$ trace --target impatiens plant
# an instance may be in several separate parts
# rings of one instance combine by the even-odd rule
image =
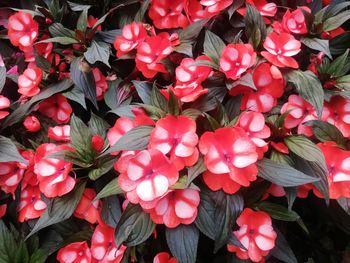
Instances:
[[[152,263],[316,262],[325,263],[350,262],[350,2],[345,0],[287,0],[49,0],[9,1],[0,2],[0,263],[127,263],[131,262]]]

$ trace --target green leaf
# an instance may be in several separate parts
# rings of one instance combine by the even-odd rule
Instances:
[[[190,108],[182,111],[182,115],[184,115],[191,118],[195,120],[200,116],[202,115],[202,111],[196,109]]]
[[[99,158],[98,161],[97,168],[89,170],[88,177],[92,180],[96,180],[108,172],[112,169],[116,161],[116,158],[112,156],[113,157],[105,158]]]
[[[58,23],[54,23],[49,26],[49,29],[51,36],[56,37],[65,37],[73,39],[75,39],[75,32],[69,29],[65,28],[62,24]]]
[[[136,15],[135,16],[134,21],[137,22],[142,22],[144,19],[145,14],[149,6],[150,2],[150,0],[145,0],[141,5],[141,6]]]
[[[4,66],[0,66],[0,91],[1,93],[5,85],[6,81],[6,67]]]
[[[247,73],[245,74],[237,80],[236,81],[228,80],[226,82],[226,87],[230,90],[237,86],[241,85],[250,87],[254,90],[258,90],[257,89],[254,83],[252,74],[251,73]]]
[[[179,115],[180,111],[180,102],[178,98],[175,95],[172,90],[169,89],[168,91],[169,93],[169,98],[167,107],[170,115],[171,114],[177,116]]]
[[[79,41],[74,38],[72,38],[63,36],[61,37],[56,37],[50,38],[43,40],[42,40],[36,43],[58,43],[64,45],[69,45],[79,43]]]
[[[51,68],[51,64],[46,58],[39,54],[38,53],[34,48],[35,57],[35,61],[37,66],[46,72],[49,72]]]
[[[12,141],[12,140],[8,138],[1,135],[0,136],[0,163],[3,162],[18,162],[26,164],[28,163],[28,161],[22,157],[22,156],[18,151],[16,146]]]
[[[277,238],[275,242],[275,246],[270,252],[272,256],[286,263],[298,263],[298,261],[295,256],[289,245],[281,232],[274,226],[274,229],[277,234]]]
[[[197,41],[199,33],[200,33],[204,26],[208,21],[208,19],[201,19],[191,24],[179,33],[179,38],[181,43],[186,42],[193,43],[193,42]]]
[[[26,245],[25,242],[21,241],[16,251],[15,258],[14,262],[17,263],[25,263],[29,262],[29,253]]]
[[[294,84],[300,95],[303,98],[311,104],[315,109],[319,118],[321,118],[323,106],[324,97],[324,93],[322,85],[320,81],[316,75],[310,71],[293,70],[287,73],[286,77],[288,81]]]
[[[182,224],[175,228],[166,228],[166,238],[168,246],[172,254],[179,262],[184,263],[194,263],[196,262],[198,242],[199,240],[199,232],[197,228],[193,225],[182,225]]]
[[[86,182],[79,182],[73,190],[69,193],[61,197],[56,198],[52,200],[52,201],[45,211],[38,220],[32,230],[26,238],[28,238],[42,229],[51,225],[56,224],[65,220],[71,217],[73,213],[81,198],[84,191]]]
[[[29,263],[45,263],[47,259],[48,256],[46,251],[42,249],[39,249],[37,250],[33,253],[31,254],[30,258]]]
[[[74,86],[72,89],[62,94],[63,95],[68,99],[74,101],[80,105],[86,110],[87,110],[86,102],[85,99],[83,91],[77,86]]]
[[[18,122],[22,121],[23,118],[29,114],[34,110],[34,106],[41,101],[54,95],[54,94],[62,92],[70,88],[73,84],[71,80],[69,79],[65,79],[63,80],[52,84],[46,88],[41,90],[41,92],[37,95],[33,97],[27,102],[21,105],[15,110],[3,121],[2,126],[3,127],[7,127],[12,125]]]
[[[349,44],[350,38],[350,32],[346,32],[342,34],[335,37],[330,40],[330,50],[333,55],[339,55],[344,53],[349,47],[348,42]]]
[[[72,2],[68,1],[66,2],[70,5],[69,6],[72,10],[73,11],[82,11],[90,8],[91,7],[90,5],[86,5]]]
[[[94,77],[92,72],[91,69],[87,63],[83,61],[81,57],[73,60],[70,67],[71,79],[73,80],[74,84],[78,86],[84,93],[85,97],[91,101],[96,108],[98,108],[96,98],[96,86]]]
[[[326,72],[332,76],[330,77],[338,77],[342,76],[347,73],[347,71],[345,65],[346,65],[349,53],[349,49],[347,49],[343,54],[335,59],[330,65],[327,69]]]
[[[340,77],[336,79],[336,87],[342,90],[344,90],[349,91],[350,89],[350,75],[346,75],[341,77]]]
[[[222,102],[227,93],[227,89],[224,87],[221,86],[217,87],[213,87],[208,89],[208,93],[200,97],[194,102],[190,105],[190,107],[198,110],[203,112],[207,112],[212,110],[216,108],[217,106],[217,101],[218,101]]]
[[[314,134],[318,140],[322,141],[320,142],[332,141],[336,142],[339,145],[345,145],[345,139],[341,132],[340,132],[338,128],[331,124],[330,123],[317,120],[312,120],[305,123],[304,124],[304,125],[311,126],[313,129]]]
[[[129,203],[127,207],[123,213],[118,223],[116,228],[115,239],[116,244],[118,247],[122,244],[125,244],[127,246],[135,246],[142,243],[147,240],[154,231],[155,225],[150,218],[149,214],[143,211],[143,209],[138,205],[133,205]]]
[[[244,18],[245,24],[245,34],[254,47],[257,48],[260,44],[266,37],[267,32],[266,27],[266,25],[261,15],[257,9],[248,3],[246,6],[246,13]]]
[[[263,202],[258,204],[257,208],[262,211],[267,212],[273,219],[285,221],[297,221],[300,217],[296,212],[288,210],[287,208],[278,204],[273,203],[269,202]]]
[[[320,51],[327,55],[328,57],[332,59],[332,56],[329,47],[329,40],[327,40],[316,38],[301,38],[301,42],[307,46],[308,47],[314,50]]]
[[[154,83],[151,93],[150,101],[151,99],[151,105],[152,105],[166,112],[168,111],[168,104],[167,100],[160,91]]]
[[[117,196],[109,196],[107,197],[102,199],[102,209],[101,216],[104,222],[110,226],[114,228],[115,228],[120,220],[122,213],[119,201]]]
[[[101,41],[97,41],[93,40],[91,43],[91,45],[84,54],[85,59],[91,64],[93,64],[99,61],[110,67],[109,62],[110,53],[111,53],[110,45],[106,43]]]
[[[134,128],[126,133],[112,146],[104,153],[100,156],[103,156],[112,152],[124,150],[142,150],[147,148],[149,142],[150,134],[153,128],[152,126],[137,126],[139,127]]]
[[[15,256],[16,258],[17,249],[17,245],[15,240],[13,236],[2,220],[0,220],[0,262],[14,262]]]
[[[116,37],[121,35],[122,34],[122,30],[120,29],[113,29],[115,30],[101,31],[97,31],[95,34],[95,38],[107,43],[112,44],[114,43]]]
[[[141,81],[133,80],[132,82],[135,87],[137,92],[143,103],[147,104],[151,104],[151,97],[152,89],[150,85],[145,81]]]
[[[195,222],[196,226],[200,229],[200,231],[210,238],[215,240],[214,252],[218,251],[221,247],[227,243],[230,236],[232,232],[233,225],[234,225],[238,216],[243,209],[243,199],[239,194],[231,195],[226,194],[222,191],[217,191],[213,192],[205,188],[201,190],[200,194],[201,196],[201,202],[198,208],[198,215]]]
[[[259,173],[258,175],[266,180],[278,185],[286,187],[290,187],[302,185],[308,183],[319,181],[320,179],[309,176],[301,172],[286,164],[276,162],[266,158],[265,158],[257,162]]]
[[[210,31],[208,29],[206,32],[203,47],[204,45],[204,54],[211,58],[213,62],[217,65],[219,65],[220,58],[221,56],[222,50],[225,46],[225,44],[220,37],[219,37]]]
[[[114,195],[117,195],[123,193],[123,191],[120,187],[118,183],[118,178],[115,178],[105,185],[103,189],[98,193],[94,199],[94,201],[102,198]]]
[[[200,175],[207,170],[206,166],[205,165],[202,157],[200,157],[195,165],[192,166],[188,168],[187,181],[187,186],[189,186],[192,182],[195,179]]]
[[[90,7],[89,5],[85,5],[85,7],[82,11],[78,19],[76,27],[77,27],[77,29],[83,32],[85,32],[87,28],[88,18],[88,11]]]
[[[335,29],[339,27],[344,23],[350,19],[350,10],[346,10],[338,14],[327,19],[323,24],[323,31],[330,31]]]

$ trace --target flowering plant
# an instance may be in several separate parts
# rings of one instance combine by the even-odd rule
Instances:
[[[153,262],[159,263],[232,262],[349,262],[350,206],[350,44],[350,2],[339,0],[274,1],[260,0],[71,0],[5,1],[0,6],[0,262],[38,263],[42,262],[85,263]]]

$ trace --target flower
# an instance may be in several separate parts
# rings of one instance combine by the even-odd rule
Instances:
[[[273,17],[276,15],[277,9],[277,5],[274,3],[269,3],[265,0],[246,0],[246,3],[251,5],[255,7],[259,12],[262,15],[260,16],[269,17]],[[244,7],[240,8],[236,11],[239,13],[243,16],[245,16],[246,12],[246,8]],[[265,23],[269,22],[270,21],[265,18],[264,19]]]
[[[235,96],[239,94],[243,94],[241,102],[241,110],[248,110],[260,112],[267,112],[271,110],[277,103],[277,99],[283,95],[285,83],[282,74],[278,68],[268,63],[260,63],[255,69],[253,73],[253,82],[257,90],[254,90],[248,86],[238,85],[232,88],[229,92],[230,96]]]
[[[63,125],[61,126],[49,127],[48,130],[48,138],[55,141],[70,142],[71,138],[70,137],[70,125]]]
[[[37,22],[33,18],[31,14],[24,12],[20,11],[9,17],[8,24],[8,35],[12,45],[19,47],[23,52],[31,48],[38,35],[39,26]]]
[[[98,101],[103,99],[103,96],[107,89],[108,89],[108,85],[106,81],[106,78],[98,68],[93,68],[92,71],[95,80],[96,86],[96,97]]]
[[[255,162],[257,161],[258,157],[255,145],[242,128],[238,127],[231,128],[226,127],[215,130],[215,132],[206,132],[200,137],[199,146],[200,151],[204,156],[204,161],[207,168],[210,172],[219,175],[229,173],[232,180],[243,186],[249,186],[250,182],[255,180],[258,172]]]
[[[197,210],[200,200],[199,191],[194,189],[177,189],[170,191],[163,197],[158,200],[155,206],[151,209],[146,209],[150,214],[151,219],[157,224],[165,224],[166,227],[170,228],[174,228],[181,224],[190,224],[194,221],[197,216]]]
[[[204,6],[205,6],[205,10],[208,14],[212,14],[213,15],[218,13],[228,7],[233,3],[233,0],[200,0],[200,4]]]
[[[99,224],[95,229],[93,234],[91,238],[91,251],[92,257],[100,263],[120,263],[123,257],[125,251],[127,247],[123,245],[118,249],[116,246],[114,239],[114,235],[115,229],[106,225]]]
[[[86,241],[81,241],[83,242],[76,242],[72,243],[58,250],[57,259],[60,263],[90,263],[91,261],[91,252]]]
[[[23,95],[29,97],[35,96],[36,95],[40,92],[39,85],[42,79],[42,71],[41,69],[37,67],[32,67],[34,68],[27,68],[18,78],[18,88],[19,86],[18,92]]]
[[[241,77],[242,74],[255,63],[256,59],[256,54],[253,48],[250,44],[230,44],[223,48],[222,53],[220,60],[220,69],[226,76],[228,78],[235,80]]]
[[[91,141],[92,148],[97,152],[99,152],[103,150],[105,142],[103,138],[100,135],[96,134],[92,136]]]
[[[122,35],[117,37],[114,42],[114,46],[117,51],[117,57],[121,57],[124,55],[137,48],[139,44],[143,42],[147,36],[147,32],[143,24],[134,22],[133,23],[125,25],[122,30]]]
[[[263,140],[270,137],[271,133],[270,129],[265,123],[265,119],[263,114],[256,112],[250,111],[246,111],[248,112],[244,112],[240,115],[236,126],[243,128],[247,134],[256,146],[256,150],[259,156],[258,159],[262,159],[264,154],[268,149],[268,143]]]
[[[306,7],[300,7],[292,12],[288,9],[284,15],[282,21],[282,26],[285,32],[297,34],[306,34],[308,31],[304,14],[302,10],[311,13],[311,10]]]
[[[269,251],[275,246],[275,242],[277,235],[272,226],[272,221],[270,217],[267,213],[260,211],[256,212],[249,208],[245,208],[237,220],[237,223],[240,228],[236,231],[233,232],[236,237],[246,249],[246,250],[231,244],[227,245],[228,251],[235,252],[237,257],[241,259],[249,259],[255,262],[260,262],[264,256],[268,255]]]
[[[208,187],[210,189],[213,191],[217,191],[221,189],[226,193],[230,194],[234,194],[235,193],[240,189],[241,185],[236,182],[237,181],[232,180],[229,173],[217,174],[213,173],[209,171],[205,171],[202,175],[202,177],[204,182]]]
[[[169,187],[175,184],[179,178],[179,174],[177,169],[163,153],[157,150],[154,149],[150,150],[144,150],[127,159],[125,164],[119,167],[120,174],[118,178],[118,183],[122,190],[126,192],[126,196],[129,201],[134,204],[139,203],[142,205],[148,202],[153,201],[166,193],[169,189]]]
[[[96,193],[94,189],[90,188],[85,188],[85,189],[81,198],[74,212],[74,216],[78,218],[84,219],[90,223],[93,224],[97,222],[98,222],[100,210],[100,201],[98,200],[92,201],[96,197]]]
[[[2,204],[4,205],[0,205],[0,218],[1,218],[6,214],[7,208],[7,204]]]
[[[330,123],[334,125],[341,131],[344,136],[345,137],[349,138],[350,136],[350,101],[340,96],[333,96],[328,103],[325,103],[325,107],[323,107],[329,111],[329,115],[324,118]]]
[[[155,149],[160,151],[164,154],[170,154],[170,161],[180,170],[184,168],[184,166],[191,166],[195,164],[198,159],[199,153],[196,147],[198,143],[198,137],[196,133],[196,122],[192,119],[186,116],[177,116],[169,115],[157,121],[155,128],[151,131],[150,140],[148,147],[150,149]]]
[[[297,40],[290,34],[284,33],[279,34],[275,32],[271,32],[266,38],[263,45],[267,51],[262,51],[261,54],[263,57],[273,64],[278,67],[290,67],[295,69],[299,68],[298,62],[292,57],[300,52],[301,43]]]
[[[331,199],[337,199],[343,197],[350,198],[350,151],[346,151],[338,147],[335,142],[325,142],[317,144],[317,145],[323,153],[325,158],[328,171],[328,175],[329,195]]]
[[[173,50],[171,43],[169,39],[163,35],[149,37],[137,47],[136,62],[136,66],[138,70],[142,72],[143,75],[147,78],[152,78],[159,72],[165,73],[167,72],[166,68],[164,64],[160,63],[162,59],[166,58]]]
[[[0,95],[0,120],[4,118],[9,115],[9,112],[7,111],[3,111],[3,109],[5,109],[9,107],[10,105],[10,100],[4,96]]]
[[[27,185],[26,187],[22,188],[20,196],[20,198],[18,210],[18,218],[19,222],[22,222],[37,218],[39,218],[45,210],[47,206],[45,202],[41,199],[41,194],[38,186]]]
[[[171,1],[161,0],[153,0],[150,7],[149,12],[149,17],[152,19],[155,26],[160,29],[185,27],[189,24],[187,17],[183,14],[184,4],[184,0],[175,0]]]
[[[158,253],[155,257],[154,256],[153,263],[178,263],[176,259],[176,258],[171,257],[167,252],[162,252]]]
[[[72,113],[72,109],[66,98],[62,95],[61,94],[57,94],[55,95],[50,97],[39,104],[39,112],[45,116],[46,116],[54,120],[56,123],[61,124],[69,122],[71,113]]]
[[[47,197],[50,198],[54,197],[61,196],[69,192],[74,188],[76,180],[68,175],[71,171],[72,167],[72,163],[57,159],[49,157],[49,155],[60,151],[65,150],[69,151],[72,149],[66,145],[57,146],[51,143],[47,143],[39,146],[36,151],[35,156],[35,160],[34,171],[38,178],[40,191]]]
[[[37,117],[33,116],[34,115],[30,115],[26,117],[23,123],[24,127],[30,132],[35,132],[39,131],[41,127],[40,122]]]

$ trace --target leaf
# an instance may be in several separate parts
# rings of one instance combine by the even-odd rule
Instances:
[[[337,201],[338,203],[349,216],[350,214],[350,200],[349,198],[341,197],[343,198],[338,198]]]
[[[270,254],[274,257],[283,262],[288,263],[298,263],[298,261],[295,256],[289,245],[281,232],[274,226],[274,229],[277,234],[277,238],[275,242],[275,247],[271,250]]]
[[[243,209],[243,199],[239,194],[231,195],[226,194],[222,191],[211,192],[210,190],[206,189],[202,189],[200,193],[201,197],[201,202],[198,208],[198,215],[195,222],[196,225],[200,230],[204,234],[215,241],[214,253],[220,249],[223,245],[227,244],[229,238],[232,232],[233,225],[234,225],[238,216]]]
[[[16,251],[15,258],[14,262],[17,263],[21,263],[30,261],[29,260],[29,253],[27,248],[25,242],[21,241]]]
[[[150,0],[145,0],[141,5],[141,6],[136,15],[135,16],[134,21],[137,22],[142,22],[144,18],[146,12],[149,6],[150,2]]]
[[[46,58],[39,54],[38,53],[34,48],[35,57],[35,61],[37,66],[46,72],[49,72],[51,68],[51,64]]]
[[[182,111],[182,115],[184,115],[191,118],[195,120],[200,116],[202,115],[202,111],[196,109],[190,108]]]
[[[107,43],[112,44],[114,43],[116,37],[121,35],[122,34],[122,30],[120,29],[113,29],[115,30],[103,31],[97,31],[95,35],[95,39],[97,39]]]
[[[168,111],[168,104],[167,100],[160,91],[154,83],[152,90],[151,91],[151,98],[150,96],[151,104],[152,105],[166,112]]]
[[[99,199],[114,195],[117,195],[123,193],[123,191],[120,187],[118,183],[118,178],[115,178],[105,185],[103,189],[98,193],[94,199],[94,201]]]
[[[116,161],[116,158],[112,156],[113,157],[107,158],[102,158],[98,159],[98,161],[97,168],[89,170],[88,176],[92,181],[96,180],[111,170],[112,170],[113,167]]]
[[[346,65],[349,53],[349,49],[347,49],[342,55],[338,57],[331,63],[326,72],[332,76],[330,77],[338,77],[343,75],[347,73],[347,70],[344,71],[345,65]]]
[[[103,156],[112,152],[124,150],[142,150],[147,148],[149,142],[150,134],[153,128],[152,126],[139,126],[134,128],[126,133],[112,146],[104,153],[100,156]]]
[[[61,95],[63,95],[68,99],[74,101],[80,105],[86,110],[87,110],[87,108],[83,91],[77,86],[74,86],[71,90],[66,92]]]
[[[42,40],[36,43],[58,43],[64,45],[69,45],[79,43],[79,41],[74,38],[72,38],[63,36],[61,37],[55,37]]]
[[[66,2],[70,5],[69,6],[72,10],[73,11],[82,11],[86,9],[88,9],[92,6],[88,5],[85,5],[72,2],[68,1]]]
[[[279,220],[285,221],[289,221],[294,222],[292,221],[297,221],[300,217],[296,212],[288,210],[288,209],[281,205],[269,202],[261,202],[263,203],[259,203],[257,207],[258,209],[267,213],[274,219]]]
[[[313,129],[314,134],[318,140],[322,142],[329,141],[333,141],[337,143],[339,145],[345,145],[345,139],[344,137],[337,127],[327,122],[316,120],[310,120],[312,121],[308,121],[303,125],[311,126]]]
[[[330,31],[335,29],[339,27],[348,20],[350,19],[350,10],[346,10],[338,14],[327,19],[323,24],[323,31]]]
[[[251,73],[247,73],[245,74],[237,80],[236,81],[228,80],[227,79],[226,86],[227,87],[229,91],[230,90],[237,86],[241,85],[249,87],[253,89],[253,90],[257,90],[257,89],[254,83],[253,79],[253,75]]]
[[[48,256],[46,251],[42,249],[39,249],[37,250],[32,254],[30,258],[29,263],[45,263],[47,259]]]
[[[319,181],[320,179],[309,176],[301,172],[286,164],[279,163],[266,158],[265,158],[257,162],[259,172],[259,176],[275,184],[286,187],[290,187],[302,185],[308,183]]]
[[[93,40],[91,43],[91,45],[84,54],[85,59],[91,64],[93,64],[99,61],[110,67],[109,63],[109,59],[111,51],[110,49],[110,45],[106,43],[101,41],[97,41]]]
[[[320,51],[327,55],[328,57],[332,59],[332,56],[329,47],[329,40],[327,40],[316,38],[301,38],[301,42],[307,46],[308,47],[314,50]]]
[[[138,205],[133,205],[129,203],[127,207],[123,213],[118,223],[116,228],[117,230],[115,234],[115,241],[118,248],[121,244],[125,244],[127,246],[135,246],[142,243],[147,240],[154,230],[155,225],[150,218],[149,214],[143,211],[143,209]]]
[[[221,40],[222,39],[210,31],[208,29],[206,32],[203,47],[204,45],[204,54],[211,58],[213,62],[217,65],[219,65],[220,58],[221,56],[222,50],[225,46],[225,43]]]
[[[84,63],[81,57],[73,60],[71,64],[70,69],[71,77],[75,85],[77,85],[84,93],[85,97],[91,101],[96,108],[98,108],[96,98],[96,86],[94,77],[92,72],[90,68],[86,63],[85,61]]]
[[[333,55],[339,55],[344,53],[349,47],[348,42],[349,44],[350,38],[350,32],[346,32],[342,34],[335,37],[330,40],[330,50]]]
[[[17,250],[17,245],[13,236],[2,220],[0,220],[0,262],[14,262],[14,257],[16,256]]]
[[[102,209],[101,216],[104,222],[110,226],[114,228],[115,228],[120,220],[122,213],[119,201],[117,196],[108,196],[102,200]]]
[[[187,42],[193,43],[193,42],[197,41],[199,33],[200,33],[204,26],[208,21],[208,19],[202,19],[192,23],[184,29],[185,30],[180,31],[179,35],[180,43]]]
[[[240,113],[240,109],[241,101],[242,96],[238,95],[239,96],[231,97],[227,100],[227,101],[225,105],[226,112],[228,116],[229,119],[232,120],[237,117]]]
[[[168,90],[169,96],[168,104],[167,106],[169,114],[171,114],[175,116],[178,116],[180,112],[180,104],[181,104],[179,100],[175,95],[171,89]]]
[[[54,23],[49,26],[49,29],[51,36],[58,37],[65,37],[73,39],[75,39],[75,32],[69,29],[65,28],[62,24],[58,23]]]
[[[26,164],[28,163],[28,161],[22,157],[22,156],[18,151],[16,146],[12,141],[12,140],[8,138],[1,135],[0,136],[0,163],[7,162],[18,162]]]
[[[70,88],[73,84],[71,80],[69,79],[65,79],[63,80],[52,84],[44,89],[42,89],[40,93],[37,95],[33,97],[27,102],[21,105],[15,110],[6,118],[2,124],[2,127],[7,127],[12,125],[18,122],[22,121],[23,118],[29,114],[34,110],[34,106],[39,102],[54,95],[54,94],[62,92]]]
[[[336,87],[342,90],[344,90],[349,91],[350,89],[350,75],[346,75],[341,77],[340,77],[336,79]]]
[[[85,5],[85,7],[82,11],[78,19],[76,27],[77,27],[77,29],[83,32],[85,32],[87,28],[88,18],[88,11],[90,7],[89,5]]]
[[[133,80],[132,82],[135,87],[137,92],[143,103],[147,104],[151,104],[151,97],[152,89],[149,84],[145,81],[141,81]]]
[[[179,262],[184,263],[196,263],[197,252],[199,237],[199,232],[197,228],[193,225],[182,225],[182,224],[175,228],[167,228],[165,233],[168,246],[172,254]]]
[[[36,233],[40,230],[51,225],[56,224],[65,220],[71,217],[73,213],[81,198],[85,188],[86,182],[79,182],[73,190],[69,193],[63,196],[53,199],[45,211],[38,220],[33,228],[27,237],[27,239],[31,236]]]
[[[204,163],[203,158],[199,158],[196,164],[188,168],[187,186],[189,186],[194,179],[195,179],[201,174],[205,171],[207,170],[207,169]]]
[[[310,103],[315,109],[319,118],[321,118],[323,106],[324,97],[324,93],[322,85],[320,81],[316,75],[310,71],[293,70],[286,74],[287,80],[295,85],[301,97]]]
[[[251,42],[256,49],[260,44],[266,37],[267,32],[265,23],[261,15],[257,9],[248,3],[246,6],[246,13],[244,18],[245,26],[245,35],[248,37],[250,44]]]
[[[0,91],[1,93],[5,85],[6,79],[6,67],[4,66],[0,66]]]
[[[200,111],[205,112],[211,111],[217,107],[217,101],[218,101],[222,102],[224,98],[227,93],[227,89],[224,87],[213,87],[208,89],[208,94],[203,95],[197,99],[194,103],[191,104],[191,108],[193,108]]]

